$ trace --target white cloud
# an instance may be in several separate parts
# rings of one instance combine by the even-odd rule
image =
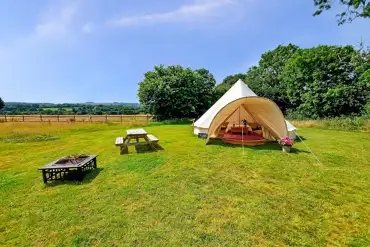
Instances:
[[[60,38],[66,35],[77,13],[77,4],[72,3],[61,7],[61,8],[57,9],[50,9],[46,14],[45,20],[36,26],[35,30],[36,36],[44,38]]]
[[[183,5],[178,8],[168,12],[145,14],[147,15],[128,16],[124,16],[118,19],[113,20],[108,23],[114,26],[123,27],[138,26],[143,25],[160,23],[177,22],[196,22],[222,15],[224,8],[232,5],[240,1],[238,0],[202,0],[192,3],[194,4]]]
[[[82,28],[82,32],[86,34],[90,34],[94,32],[95,31],[95,27],[94,23],[90,22],[88,23],[86,23]]]

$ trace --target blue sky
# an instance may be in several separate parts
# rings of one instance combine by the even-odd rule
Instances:
[[[335,9],[317,17],[311,16],[314,11],[313,0],[155,0],[38,0],[26,1],[0,0],[0,95],[5,101],[46,102],[60,103],[65,102],[138,102],[137,96],[138,82],[143,79],[143,74],[155,65],[163,64],[167,65],[178,64],[195,69],[205,68],[211,71],[219,83],[227,75],[246,72],[249,67],[257,63],[262,53],[275,48],[279,44],[293,43],[303,47],[309,47],[321,44],[356,45],[362,39],[369,44],[370,40],[370,20],[360,20],[338,27],[336,23]]]

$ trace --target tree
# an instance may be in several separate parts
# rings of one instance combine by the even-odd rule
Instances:
[[[287,85],[287,93],[293,107],[297,109],[300,114],[310,118],[331,117],[354,114],[359,114],[369,98],[370,88],[370,78],[367,73],[367,69],[370,65],[369,60],[365,60],[359,63],[358,59],[363,56],[351,46],[337,47],[339,46],[319,46],[314,48],[298,50],[287,63],[282,74],[281,78]],[[365,65],[361,64],[365,61]]]
[[[224,95],[239,79],[245,81],[246,77],[246,75],[244,74],[238,73],[240,74],[231,75],[226,77],[220,84],[215,87],[214,92],[214,101],[216,101]]]
[[[339,0],[340,5],[344,5],[345,8],[346,6],[346,10],[338,14],[337,13],[338,21],[338,25],[341,25],[347,22],[351,22],[357,18],[370,18],[370,1],[368,0]],[[318,7],[317,11],[313,14],[315,16],[320,15],[323,11],[331,9],[331,8],[333,4],[333,0],[314,0],[314,5]]]
[[[276,48],[263,54],[262,55],[260,60],[258,66],[254,66],[250,68],[246,75],[246,81],[249,87],[259,96],[268,98],[274,101],[280,108],[284,113],[290,104],[286,89],[286,84],[282,81],[280,77],[284,69],[286,63],[300,47],[292,44],[288,44],[287,46],[280,45]]]
[[[164,67],[162,64],[161,66],[155,66],[153,71],[145,72],[145,79],[139,83],[138,97],[140,102],[148,112],[155,115],[160,119],[183,118],[197,117],[204,113],[212,104],[212,91],[215,85],[215,80],[213,76],[209,71],[204,69],[192,70],[189,68],[184,69],[181,65]]]
[[[0,111],[3,107],[4,108],[5,105],[4,102],[0,96]]]
[[[363,111],[364,115],[368,118],[370,118],[370,46],[366,49],[362,46],[359,51],[358,50],[354,56],[353,55],[352,61],[354,65],[356,68],[356,74],[361,75],[359,78],[360,83],[366,86],[368,94],[366,99],[367,103],[364,107]]]

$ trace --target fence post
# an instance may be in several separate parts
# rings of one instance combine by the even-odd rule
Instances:
[[[5,113],[4,117],[5,115],[5,122],[7,122],[7,115]]]
[[[76,117],[74,113],[74,122],[76,122]]]
[[[42,116],[40,113],[40,121],[42,122],[43,121]]]
[[[59,113],[57,116],[57,122],[59,122]]]
[[[123,120],[123,117],[121,113],[120,115],[120,120],[121,124]]]
[[[22,116],[22,120],[24,123],[24,113]]]
[[[108,118],[106,113],[106,124],[108,122]]]
[[[92,121],[92,117],[90,113],[89,120],[90,124]]]

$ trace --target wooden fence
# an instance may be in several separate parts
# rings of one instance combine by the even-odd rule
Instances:
[[[153,116],[151,115],[138,114],[140,115],[0,115],[0,123],[3,122],[71,122],[79,122],[94,123],[92,122],[98,123],[98,122],[102,123],[113,122],[119,123],[132,122],[145,122],[152,121]]]

